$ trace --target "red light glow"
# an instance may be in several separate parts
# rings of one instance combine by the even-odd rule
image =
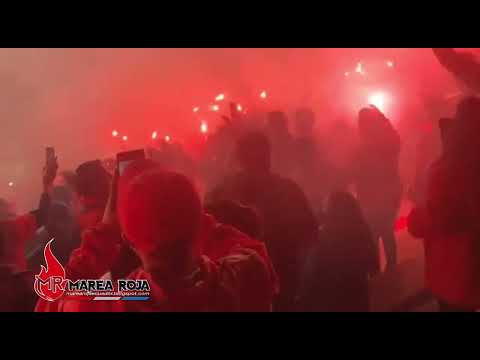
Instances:
[[[385,112],[389,101],[389,97],[386,93],[382,92],[377,92],[369,95],[368,99],[368,103],[378,108],[381,112]]]
[[[200,128],[201,133],[204,134],[208,133],[208,124],[204,121],[202,121]]]

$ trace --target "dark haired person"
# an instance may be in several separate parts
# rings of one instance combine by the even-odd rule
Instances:
[[[81,164],[76,170],[75,191],[81,207],[78,219],[79,225],[82,230],[93,226],[99,222],[102,218],[109,193],[111,177],[98,159]]]
[[[319,239],[310,252],[304,269],[301,288],[298,300],[298,310],[316,312],[370,312],[370,301],[369,278],[375,275],[378,271],[378,258],[373,239],[369,226],[365,220],[357,200],[350,193],[339,192],[333,194],[329,197],[324,226],[321,230]]]
[[[224,200],[232,200],[251,207],[255,209],[261,217],[263,230],[261,239],[265,244],[271,257],[280,282],[280,292],[275,304],[275,311],[293,311],[301,267],[303,263],[305,252],[317,236],[317,223],[314,215],[303,192],[296,183],[273,173],[271,169],[271,156],[269,139],[261,132],[250,132],[241,137],[236,146],[236,156],[240,171],[224,179],[207,197],[209,202],[216,202]]]
[[[351,167],[351,175],[362,210],[371,228],[376,244],[381,238],[384,246],[387,264],[385,270],[391,270],[397,265],[397,249],[394,231],[394,224],[401,201],[402,193],[402,186],[399,171],[399,158],[401,145],[399,136],[389,120],[376,108],[372,106],[359,111],[358,126],[361,142]]]

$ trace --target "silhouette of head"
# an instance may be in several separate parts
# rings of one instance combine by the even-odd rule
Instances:
[[[395,131],[391,123],[379,109],[373,105],[369,106],[360,110],[358,117],[358,126],[360,135],[364,141],[384,141],[387,136],[387,138]]]
[[[271,168],[271,152],[269,140],[262,132],[251,132],[242,136],[237,143],[236,150],[236,157],[242,170],[249,174],[257,174],[268,173]]]
[[[111,176],[104,168],[100,160],[85,162],[79,166],[76,171],[76,192],[81,203],[87,207],[91,205],[98,206],[104,206],[109,196]]]
[[[150,259],[166,259],[176,266],[182,267],[194,247],[200,225],[202,214],[202,208],[200,198],[192,183],[183,175],[171,172],[163,171],[159,167],[148,169],[131,178],[120,187],[117,206],[119,222],[123,232],[144,261]]]

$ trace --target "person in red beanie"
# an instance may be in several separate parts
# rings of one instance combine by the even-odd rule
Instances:
[[[35,311],[194,311],[270,311],[273,296],[277,289],[276,278],[263,245],[232,228],[218,225],[211,218],[204,214],[199,196],[191,182],[183,175],[164,171],[147,161],[131,163],[119,179],[117,173],[112,184],[112,191],[103,220],[99,225],[85,232],[81,247],[74,252],[66,268],[67,278],[73,280],[80,279],[99,278],[117,262],[124,236],[141,260],[140,267],[128,275],[127,279],[148,279],[151,288],[149,301],[111,301],[107,302],[81,301],[70,298],[48,303],[40,300]],[[218,242],[218,251],[210,257],[205,254],[205,250]]]

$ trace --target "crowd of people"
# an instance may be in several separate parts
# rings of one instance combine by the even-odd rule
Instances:
[[[401,140],[391,121],[373,105],[360,109],[357,120],[358,142],[341,167],[329,161],[327,143],[315,137],[315,113],[309,108],[298,109],[294,116],[294,132],[286,114],[280,111],[264,113],[264,122],[233,115],[208,139],[207,148],[200,160],[194,162],[179,145],[162,141],[148,151],[147,159],[132,161],[123,172],[98,160],[85,162],[74,171],[60,170],[61,157],[46,162],[43,174],[43,189],[37,210],[18,216],[6,201],[0,200],[0,285],[4,297],[0,301],[0,311],[74,312],[79,311],[279,311],[321,311],[338,312],[371,311],[371,279],[383,273],[394,272],[399,263],[394,228],[400,205],[405,193],[399,170]],[[480,227],[480,98],[468,97],[459,104],[455,118],[440,120],[438,130],[442,140],[442,155],[430,165],[427,161],[418,172],[415,206],[408,218],[408,231],[424,241],[427,289],[445,311],[474,311],[480,307]],[[38,298],[33,289],[34,278],[44,261],[44,247],[54,237],[53,252],[64,267],[67,279],[147,279],[151,289],[149,301],[86,301],[68,297],[51,302]],[[380,240],[385,251],[386,267],[380,265]],[[198,191],[197,183],[202,182],[204,191]]]

